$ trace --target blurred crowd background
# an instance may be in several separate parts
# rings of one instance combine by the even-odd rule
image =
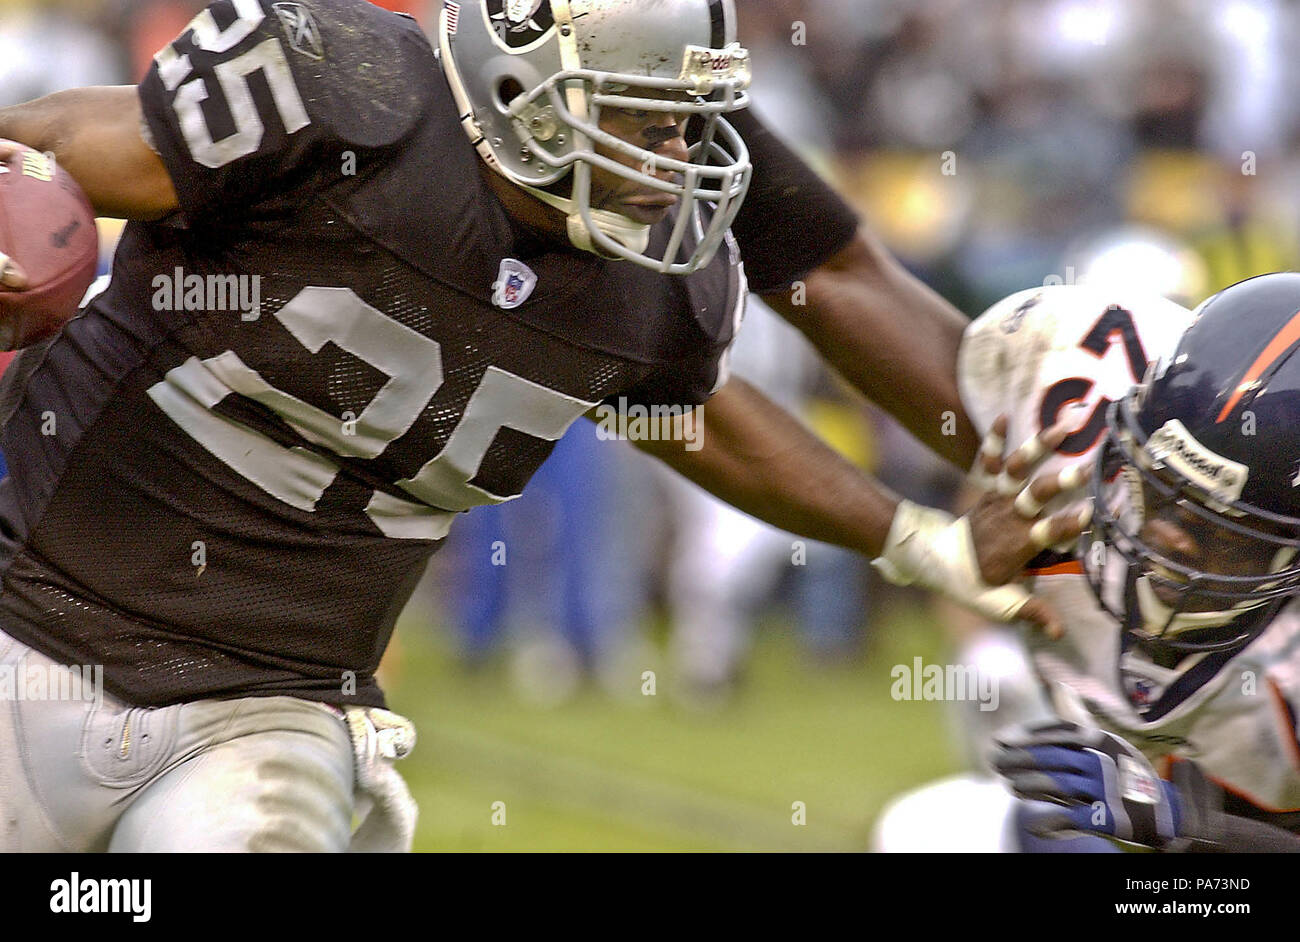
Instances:
[[[1296,267],[1300,230],[1300,59],[1300,3],[1267,0],[737,0],[756,71],[755,104],[771,125],[841,188],[902,261],[972,317],[1006,294],[1037,284],[1110,277],[1134,280],[1188,303],[1253,274]],[[830,669],[872,658],[875,625],[899,595],[876,581],[863,561],[829,547],[801,543],[718,505],[695,487],[670,478],[627,446],[600,441],[584,422],[567,437],[519,502],[470,514],[456,525],[407,619],[447,641],[460,668],[495,666],[525,703],[557,705],[585,689],[603,696],[637,694],[645,662],[661,663],[664,685],[686,706],[720,708],[742,694],[756,628],[794,633],[806,663]],[[0,106],[73,86],[135,82],[203,4],[190,0],[0,0]],[[960,478],[828,375],[795,332],[755,302],[739,341],[734,368],[802,417],[837,448],[908,496],[936,504],[952,500]],[[382,2],[434,26],[438,1]]]

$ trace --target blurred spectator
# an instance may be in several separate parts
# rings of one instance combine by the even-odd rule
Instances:
[[[42,0],[38,3],[8,1],[0,6],[0,106],[22,102],[64,89],[90,85],[119,84],[126,80],[120,49],[95,24],[100,5],[92,0]]]
[[[644,614],[648,563],[644,549],[644,518],[652,512],[649,486],[636,487],[637,478],[646,474],[626,445],[598,440],[594,424],[583,421],[566,433],[519,500],[476,509],[457,520],[446,550],[454,556],[446,612],[459,633],[461,657],[469,663],[480,663],[508,645],[517,689],[526,699],[543,704],[557,703],[571,696],[588,675],[627,695],[636,693],[643,664],[627,666],[640,650],[640,623]]]
[[[811,541],[797,540],[723,503],[695,485],[664,469],[662,476],[673,533],[667,564],[665,602],[669,623],[672,692],[690,705],[713,707],[724,704],[742,677],[756,623],[783,580],[790,587],[797,625],[807,650],[822,661],[837,661],[855,653],[866,616],[865,561],[847,550]],[[732,369],[794,415],[802,415],[825,440],[859,463],[871,462],[862,407],[812,395],[823,375],[819,360],[802,336],[754,297],[733,350]],[[706,403],[703,422],[707,436],[708,408]]]

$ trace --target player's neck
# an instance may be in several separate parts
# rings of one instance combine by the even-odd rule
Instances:
[[[479,170],[491,189],[513,221],[548,241],[559,243],[564,246],[569,246],[566,217],[561,211],[538,200],[480,162]]]

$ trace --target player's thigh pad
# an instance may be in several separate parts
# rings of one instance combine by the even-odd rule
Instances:
[[[76,731],[89,706],[84,703],[22,703],[16,693],[17,678],[27,671],[29,657],[41,657],[4,633],[0,633],[0,670],[7,676],[6,695],[0,698],[0,852],[54,852],[86,849],[64,835],[50,814],[31,765],[31,757],[61,749],[74,755],[78,744],[75,735],[55,742],[43,735],[43,730],[26,730],[24,713],[33,714],[55,721],[55,725]],[[36,732],[37,749],[31,748],[32,732]]]
[[[350,839],[353,808],[353,760],[349,737],[341,720],[319,705],[287,696],[223,701],[202,701],[181,705],[177,749],[184,756],[147,785],[119,821],[108,849],[115,852],[263,852],[286,851],[323,852],[346,850]]]
[[[0,708],[0,807],[3,813],[3,848],[10,851],[104,851],[114,824],[140,784],[165,762],[170,750],[166,710],[132,708],[102,691],[100,676],[89,665],[65,666],[0,632],[0,669],[4,672]]]

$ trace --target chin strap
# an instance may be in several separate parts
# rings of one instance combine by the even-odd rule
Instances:
[[[1184,632],[1221,627],[1232,622],[1246,612],[1261,607],[1267,600],[1257,602],[1245,601],[1225,610],[1206,612],[1180,612],[1175,614],[1173,608],[1159,600],[1147,576],[1138,576],[1134,584],[1134,591],[1142,621],[1142,630],[1152,635],[1154,626],[1163,626],[1163,631],[1174,637]]]
[[[520,187],[536,198],[566,214],[568,236],[573,245],[583,251],[589,252],[611,260],[619,260],[617,256],[611,256],[599,250],[595,245],[590,231],[582,215],[577,209],[572,199],[557,196],[544,190],[524,185]],[[649,242],[651,226],[637,223],[627,217],[606,210],[592,209],[590,213],[592,220],[603,233],[637,254],[644,254]]]

